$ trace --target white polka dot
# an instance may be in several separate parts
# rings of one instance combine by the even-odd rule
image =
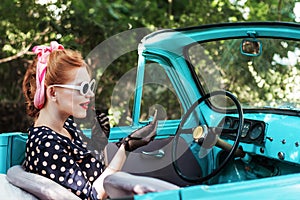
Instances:
[[[42,166],[47,166],[47,162],[45,161],[44,160],[42,164],[44,165]]]
[[[97,160],[93,157],[91,159],[92,164],[93,163]]]
[[[90,164],[88,162],[87,164],[86,162],[85,167],[89,169],[90,168]]]
[[[60,169],[61,172],[65,172],[66,170],[66,169],[63,165]]]
[[[60,149],[59,145],[55,145],[54,149],[55,147],[55,150],[59,150]]]
[[[38,128],[36,128],[32,131],[37,132],[38,130]]]
[[[54,138],[53,135],[48,135],[48,139],[53,139]]]
[[[69,122],[66,121],[65,123],[68,127],[69,126]]]
[[[83,189],[83,193],[86,194],[87,194],[87,189]]]
[[[97,176],[98,174],[98,172],[96,171],[94,171],[94,176]]]
[[[71,184],[73,183],[73,179],[68,179],[68,183]]]
[[[54,179],[55,177],[55,175],[54,174],[50,174],[50,178]]]
[[[78,182],[77,180],[77,186],[81,186],[82,184],[83,183],[79,180]]]
[[[77,190],[76,193],[76,194],[78,197],[81,193],[81,191]],[[100,198],[99,197],[99,199],[100,199]]]
[[[73,174],[74,172],[75,171],[71,168],[69,171],[70,174]]]
[[[44,156],[47,157],[49,156],[49,152],[44,152]]]
[[[90,178],[89,176],[89,181],[92,182],[94,181],[94,177],[92,175]]]
[[[60,182],[63,182],[64,181],[64,177],[60,176],[59,179]]]
[[[73,159],[69,159],[71,160],[69,161],[72,166],[74,164],[74,160]]]
[[[45,175],[46,175],[46,171],[44,170],[42,170],[42,174]]]
[[[66,162],[67,161],[66,157],[62,157],[62,162]]]
[[[75,148],[74,150],[74,154],[78,154],[78,149]]]
[[[33,150],[31,153],[32,158],[33,157],[35,156],[35,152]]]
[[[80,176],[82,176],[82,172],[80,171],[78,171],[77,175]]]
[[[58,159],[58,155],[56,154],[54,154],[53,157],[54,160],[57,160]]]
[[[33,170],[33,166],[31,165],[29,166],[30,170]]]
[[[33,145],[33,143],[31,141],[29,145],[31,148]]]
[[[52,170],[55,170],[56,169],[56,165],[54,164],[52,164],[51,167]]]
[[[46,147],[50,147],[51,146],[50,142],[46,142],[45,145]]]
[[[75,127],[78,125],[74,122],[73,125]]]

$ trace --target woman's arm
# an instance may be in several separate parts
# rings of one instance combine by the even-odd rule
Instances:
[[[155,111],[153,121],[146,126],[143,127],[137,130],[132,133],[127,137],[122,139],[121,141],[116,144],[119,148],[110,163],[101,175],[97,178],[93,184],[93,186],[97,192],[100,199],[106,197],[106,193],[104,190],[103,182],[106,177],[116,172],[121,170],[127,158],[126,151],[129,152],[133,151],[138,148],[142,146],[147,145],[149,142],[153,140],[156,135],[156,130],[158,125],[157,118],[157,111]]]
[[[102,174],[94,181],[93,186],[97,192],[98,194],[98,198],[102,199],[107,196],[104,189],[103,182],[106,177],[118,171],[120,171],[124,164],[127,158],[126,153],[124,146],[125,145],[121,145],[116,153],[110,163],[106,168]]]

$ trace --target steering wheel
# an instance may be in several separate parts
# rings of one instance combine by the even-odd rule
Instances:
[[[176,134],[173,139],[172,152],[172,162],[176,172],[183,179],[189,182],[194,183],[201,183],[208,180],[218,174],[225,166],[235,155],[243,157],[243,153],[242,150],[238,149],[239,142],[244,120],[243,116],[243,112],[240,104],[236,97],[231,93],[227,91],[215,91],[205,95],[192,104],[192,106],[187,110],[182,119],[177,129]],[[178,139],[181,133],[188,134],[192,132],[193,134],[194,142],[198,143],[201,148],[206,148],[209,152],[215,146],[217,146],[228,152],[226,156],[222,160],[215,169],[213,169],[205,175],[201,174],[200,177],[189,177],[184,174],[183,173],[178,165],[177,160],[177,151]],[[223,120],[223,122],[219,120],[219,125],[214,127],[209,127],[207,119],[210,118],[218,119],[218,116],[213,116],[219,114],[223,116],[226,112],[238,114],[238,126],[235,128],[225,128]],[[196,127],[184,129],[184,125],[191,116],[191,114],[195,115],[195,110],[198,106],[204,106],[200,108],[208,110],[213,113],[209,116],[203,116],[206,114],[199,108],[200,114],[201,115],[197,115],[200,119],[200,125],[197,124]],[[213,100],[218,98],[219,96],[229,99],[233,104],[231,102],[231,106],[233,105],[235,109],[221,109],[212,105]],[[235,133],[234,143],[232,145],[219,138],[220,133]],[[228,104],[228,101],[223,101],[220,103],[224,105]]]

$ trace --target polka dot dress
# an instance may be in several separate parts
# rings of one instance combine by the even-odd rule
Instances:
[[[71,141],[69,138],[55,132],[51,129],[45,126],[29,128],[29,136],[26,145],[26,157],[24,165],[26,171],[42,175],[51,179],[70,190],[82,199],[97,199],[97,193],[93,187],[92,184],[97,177],[103,172],[104,168],[103,162],[96,159],[92,155],[86,148],[86,146],[79,135],[80,130],[76,128],[76,125],[70,117],[65,123],[65,127],[71,135],[73,139]]]

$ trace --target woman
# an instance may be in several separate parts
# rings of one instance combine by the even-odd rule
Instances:
[[[152,123],[134,132],[126,138],[117,143],[119,149],[108,166],[104,166],[100,160],[95,159],[84,143],[79,135],[80,131],[72,118],[85,118],[91,100],[94,96],[95,80],[91,80],[89,70],[80,53],[72,50],[66,49],[61,45],[56,42],[51,42],[49,46],[37,46],[32,50],[38,55],[26,72],[23,83],[23,90],[26,101],[28,115],[34,118],[34,122],[33,126],[29,128],[29,134],[26,146],[26,158],[24,163],[24,167],[26,171],[42,175],[49,178],[62,185],[70,190],[82,199],[101,199],[106,196],[103,186],[103,181],[105,177],[118,171],[121,169],[126,159],[126,151],[131,151],[149,143],[155,137],[157,124],[156,117]],[[100,123],[100,127],[107,130],[105,123]]]

